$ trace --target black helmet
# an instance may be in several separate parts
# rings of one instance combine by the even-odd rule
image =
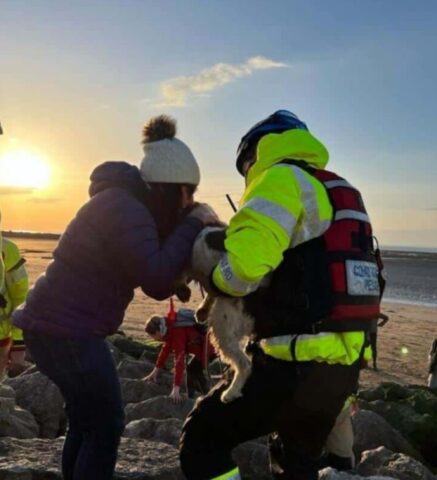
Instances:
[[[280,133],[287,130],[297,129],[304,130],[308,130],[306,124],[300,120],[295,114],[287,110],[278,110],[268,117],[254,125],[242,138],[238,147],[237,152],[236,166],[238,171],[243,175],[243,171],[242,171],[244,155],[252,145],[256,142],[263,136],[269,133]]]

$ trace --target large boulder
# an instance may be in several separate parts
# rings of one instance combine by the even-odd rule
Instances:
[[[53,440],[34,439],[30,440],[20,440],[8,438],[0,439],[0,480],[61,480],[60,465],[60,460],[63,441],[63,437]],[[178,451],[174,448],[163,443],[153,442],[142,440],[123,438],[120,445],[117,465],[114,480],[180,480],[184,478],[179,467]]]
[[[413,457],[421,461],[423,460],[421,456],[417,450],[395,429],[382,417],[376,413],[371,411],[361,409],[352,416],[352,420],[354,432],[354,452],[357,459],[361,457],[362,452],[383,446],[395,452],[401,452]]]
[[[173,402],[173,400],[167,396],[160,396],[137,403],[127,405],[125,410],[126,414],[126,419],[128,423],[134,420],[146,418],[162,419],[175,418],[183,421],[194,406],[194,400],[186,399],[182,402],[177,404]]]
[[[107,340],[115,346],[121,354],[127,355],[135,359],[145,359],[151,362],[154,362],[159,351],[159,347],[150,345],[147,344],[126,336],[123,334],[117,334],[110,336]]]
[[[122,378],[140,379],[144,377],[150,373],[153,369],[154,365],[150,362],[146,361],[137,360],[127,357],[122,359],[117,368],[119,376]]]
[[[26,439],[36,437],[39,432],[39,427],[32,414],[16,406],[15,401],[15,392],[11,387],[0,384],[0,437],[13,437],[21,439]]]
[[[383,417],[422,454],[423,458],[432,465],[437,466],[437,434],[437,392],[422,386],[414,385],[403,386],[391,383],[385,383],[376,388],[360,392],[360,406],[365,409],[374,411]]]
[[[17,405],[31,413],[35,418],[39,425],[39,436],[43,438],[54,438],[65,432],[66,418],[64,410],[64,400],[57,386],[44,375],[39,372],[6,380],[5,383],[15,389]]]
[[[402,453],[395,453],[384,447],[376,448],[378,449],[363,452],[360,463],[356,468],[357,473],[366,476],[373,474],[391,476],[399,480],[437,480],[437,477],[433,474],[422,464],[416,460]]]
[[[120,381],[123,399],[125,404],[132,403],[138,403],[148,399],[167,394],[170,392],[169,387],[160,384],[150,383],[143,380],[140,380],[128,378],[121,378]]]
[[[134,420],[127,425],[124,432],[124,436],[132,438],[138,438],[161,442],[177,447],[179,442],[183,422],[181,420],[172,418],[168,419],[159,420],[151,418],[145,418],[138,420]]]
[[[319,472],[319,480],[399,480],[395,477],[379,476],[368,476],[364,477],[347,472],[340,472],[334,469],[330,468],[325,468]]]

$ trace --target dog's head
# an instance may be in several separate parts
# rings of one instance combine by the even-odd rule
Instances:
[[[215,226],[213,227],[206,227],[200,232],[195,241],[192,254],[192,270],[195,276],[204,275],[209,275],[213,268],[217,265],[220,260],[222,255],[225,251],[226,226]]]

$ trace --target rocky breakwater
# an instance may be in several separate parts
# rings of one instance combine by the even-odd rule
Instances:
[[[184,478],[179,466],[177,446],[183,422],[193,405],[191,399],[176,405],[167,396],[171,389],[172,377],[170,372],[162,372],[159,384],[148,384],[143,380],[153,367],[153,361],[157,353],[155,348],[119,335],[111,339],[111,349],[118,368],[126,410],[127,423],[120,448],[115,480],[176,479]],[[0,386],[0,480],[60,480],[60,455],[66,424],[61,395],[55,386],[45,377],[34,369]],[[427,468],[426,463],[430,464],[428,451],[419,440],[424,438],[403,430],[404,424],[400,424],[395,427],[379,401],[386,403],[393,400],[380,400],[380,394],[368,389],[360,394],[363,409],[353,417],[356,434],[355,452],[359,463],[353,472],[343,473],[328,468],[320,472],[320,480],[387,480],[391,479],[412,480],[437,480],[436,476]],[[233,453],[245,480],[266,480],[271,478],[268,469],[268,457],[265,439],[258,439],[239,446]],[[418,388],[422,393],[422,410],[430,411],[424,404],[433,405],[434,394],[427,395],[426,390]]]

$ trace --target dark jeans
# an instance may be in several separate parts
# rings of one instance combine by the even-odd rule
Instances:
[[[278,433],[270,438],[271,470],[276,479],[293,480],[317,480],[319,460],[326,440],[345,401],[356,389],[359,370],[359,362],[351,366],[331,365],[315,362],[301,363],[281,361],[267,356],[258,350],[254,355],[252,372],[243,389],[243,397],[225,405],[220,399],[220,394],[229,384],[225,381],[217,385],[209,394],[198,402],[185,423],[181,440],[181,450],[180,454],[182,470],[189,480],[204,480],[214,478],[236,468],[230,453],[238,444],[273,432]]]
[[[64,397],[69,424],[62,455],[62,472],[65,480],[112,480],[116,461],[119,442],[124,428],[124,414],[119,381],[113,360],[105,340],[100,338],[67,339],[25,332],[25,342],[40,371],[49,377],[59,388]]]

